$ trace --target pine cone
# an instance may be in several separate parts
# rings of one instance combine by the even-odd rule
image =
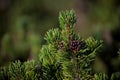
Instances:
[[[79,51],[79,50],[84,48],[85,44],[83,41],[80,41],[75,39],[69,42],[69,47],[72,52],[76,52]]]

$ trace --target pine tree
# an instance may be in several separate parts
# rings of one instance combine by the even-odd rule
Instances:
[[[94,67],[94,63],[95,59],[96,58],[99,51],[101,51],[102,46],[102,40],[96,40],[92,37],[86,38],[88,39],[83,39],[80,35],[76,34],[74,30],[76,20],[76,16],[74,11],[72,10],[70,11],[60,12],[59,16],[60,28],[52,29],[47,32],[44,39],[47,41],[46,45],[43,45],[41,49],[40,48],[39,59],[38,61],[29,61],[22,63],[24,62],[16,61],[11,63],[7,66],[3,67],[0,68],[0,80],[119,80],[120,78],[120,73],[119,71],[114,73],[109,77],[107,73],[106,73],[95,71]],[[120,51],[118,51],[118,62],[120,59]]]
[[[54,29],[49,30],[45,36],[45,40],[47,41],[47,45],[44,45],[41,50],[39,58],[40,58],[41,63],[45,66],[50,65],[54,65],[55,67],[57,63],[60,67],[61,65],[60,71],[62,76],[60,77],[64,80],[92,80],[94,79],[94,75],[95,73],[92,66],[96,56],[97,52],[102,46],[102,41],[98,41],[91,37],[85,40],[80,37],[80,35],[77,35],[74,30],[76,20],[76,16],[74,11],[72,10],[70,11],[60,12],[59,16],[60,28]],[[58,78],[57,78],[58,80],[60,79]],[[57,73],[56,74],[57,76]]]

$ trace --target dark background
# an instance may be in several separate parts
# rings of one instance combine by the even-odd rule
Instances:
[[[90,36],[94,36],[96,39],[100,39],[104,40],[105,44],[110,46],[109,50],[107,46],[107,50],[108,52],[103,51],[102,53],[106,53],[106,55],[109,55],[113,53],[117,53],[114,50],[113,45],[115,45],[115,50],[117,51],[119,47],[120,39],[120,1],[118,0],[68,0],[20,0],[0,0],[0,65],[4,65],[9,62],[12,61],[18,60],[24,61],[33,59],[37,59],[39,52],[40,49],[42,44],[45,44],[45,41],[43,39],[45,32],[52,28],[59,27],[58,16],[60,11],[65,10],[71,10],[71,9],[75,10],[75,11],[77,15],[77,21],[75,29],[77,33],[78,33],[84,38],[86,38]],[[112,53],[110,53],[110,49],[113,49]],[[111,59],[111,57],[107,59]]]

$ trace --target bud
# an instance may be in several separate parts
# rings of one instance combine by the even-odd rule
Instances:
[[[61,50],[62,50],[64,46],[64,42],[62,40],[60,43],[59,41],[58,49]]]

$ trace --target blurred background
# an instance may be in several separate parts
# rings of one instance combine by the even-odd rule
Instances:
[[[69,1],[61,0],[55,0],[53,3],[53,0],[0,0],[0,65],[4,65],[9,62],[12,61],[18,60],[23,61],[34,59],[39,56],[36,54],[39,54],[40,48],[42,44],[45,44],[44,37],[45,32],[52,28],[59,27],[58,17],[59,13],[59,11],[64,10],[69,10],[74,8],[75,6],[75,1],[73,0]]]
[[[75,11],[77,15],[77,19],[76,28],[75,26],[76,33],[78,33],[84,38],[86,38],[90,36],[94,36],[97,39],[101,39],[104,41],[105,45],[106,49],[101,52],[103,53],[107,53],[103,56],[110,56],[110,57],[105,60],[106,62],[110,60],[111,58],[111,53],[112,55],[113,53],[112,57],[115,53],[117,54],[118,49],[120,46],[120,0],[69,0],[20,0],[0,0],[0,66],[7,64],[8,62],[17,60],[24,61],[33,59],[37,59],[39,52],[40,49],[42,44],[45,44],[44,38],[44,34],[50,29],[52,28],[59,27],[58,16],[60,11],[65,10],[71,10],[71,9],[75,10]],[[107,47],[106,46],[109,46],[109,48]],[[112,51],[109,50],[112,49]]]

